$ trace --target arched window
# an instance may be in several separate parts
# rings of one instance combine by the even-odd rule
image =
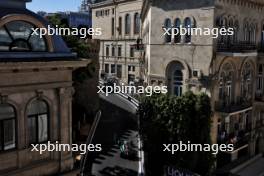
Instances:
[[[125,34],[128,35],[130,34],[131,28],[131,18],[129,14],[126,14],[125,19]]]
[[[15,109],[11,105],[7,104],[0,104],[0,151],[4,151],[8,150],[13,149],[16,147],[16,123],[15,119],[16,119]]]
[[[251,100],[253,92],[253,70],[252,65],[248,62],[246,62],[243,67],[242,69],[241,78],[241,96],[244,100],[245,101]]]
[[[224,28],[227,29],[228,27],[228,22],[226,17],[221,17],[219,26],[220,28]],[[220,44],[227,44],[228,42],[228,36],[226,35],[220,35],[218,41]]]
[[[31,144],[40,143],[48,141],[49,137],[49,110],[48,106],[46,102],[42,100],[35,100],[29,104],[27,108],[28,126],[28,135],[29,143]]]
[[[122,17],[119,17],[119,24],[118,29],[119,35],[122,35]]]
[[[233,42],[234,44],[234,36],[232,35],[228,35],[228,43],[232,44]],[[229,28],[233,28],[234,30],[234,23],[232,17],[229,21],[229,25],[228,26]]]
[[[171,24],[171,20],[170,19],[166,19],[164,25],[164,27],[167,31],[169,28],[169,30],[171,34],[171,29],[172,25]],[[165,41],[166,43],[170,43],[171,41],[171,35],[167,34],[165,34]]]
[[[47,46],[45,38],[38,35],[34,34],[32,29],[36,29],[36,26],[27,22],[23,21],[10,21],[12,22],[7,23],[0,27],[0,51],[4,51],[25,52],[32,51],[39,52],[43,52],[47,51]]]
[[[116,47],[112,46],[112,57],[115,57],[115,48]]]
[[[248,25],[248,43],[253,43],[253,38],[254,32],[252,23],[249,27]]]
[[[173,77],[173,85],[174,95],[179,96],[181,96],[183,91],[182,89],[183,83],[183,75],[182,70],[177,68],[174,72]]]
[[[249,26],[247,21],[245,21],[244,24],[244,41],[247,42],[248,42],[250,38],[249,35],[250,34],[249,31]]]
[[[181,36],[179,30],[180,32],[180,28],[181,22],[179,18],[178,17],[175,21],[174,27],[177,29],[178,29],[178,33],[174,36],[174,42],[176,43],[180,43],[181,41]]]
[[[263,89],[264,78],[263,71],[263,64],[259,64],[258,67],[257,83],[257,84],[256,88],[257,86],[257,95],[258,93],[260,97],[262,95],[264,90]]]
[[[190,18],[188,16],[186,19],[185,17],[184,24],[185,29],[187,29],[187,31],[191,31],[190,30],[192,27],[192,23]],[[188,33],[185,35],[185,43],[190,43],[191,41],[191,36],[190,32],[186,32]]]
[[[257,28],[257,24],[253,24],[253,32],[252,36],[253,36],[252,40],[253,44],[256,44],[256,38]]]
[[[134,34],[139,34],[140,30],[140,17],[139,13],[135,13],[134,18]]]
[[[234,70],[231,64],[229,63],[225,63],[222,68],[222,70],[220,74],[219,85],[219,100],[223,101],[220,103],[225,106],[230,105],[228,104],[232,103],[233,99],[234,81]]]
[[[238,19],[237,21],[236,19],[234,26],[234,43],[237,43],[238,41],[239,25]]]

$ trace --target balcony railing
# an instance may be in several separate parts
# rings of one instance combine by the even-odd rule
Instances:
[[[228,42],[218,42],[217,47],[217,51],[220,52],[248,52],[257,51],[257,45],[253,43],[240,41],[241,42],[234,42],[236,43]]]
[[[251,101],[241,101],[228,103],[224,101],[216,101],[215,104],[215,110],[221,112],[230,113],[238,111],[245,109],[246,109],[252,106],[252,105]]]
[[[237,139],[238,140],[234,143],[234,151],[228,152],[220,152],[217,157],[218,161],[218,163],[220,167],[232,162],[238,159],[240,159],[248,155],[248,144],[250,140],[250,136],[249,133],[245,133],[245,131],[241,130],[239,133],[240,135],[236,137]],[[218,141],[218,144],[230,144],[231,138],[235,138],[234,137],[235,136],[229,135],[229,137],[225,138],[224,141]]]

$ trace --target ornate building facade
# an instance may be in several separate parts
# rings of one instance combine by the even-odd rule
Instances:
[[[144,63],[145,67],[144,78],[145,82],[149,85],[167,85],[170,93],[179,96],[188,90],[196,92],[206,92],[211,98],[211,102],[213,109],[213,116],[212,139],[214,143],[234,143],[236,149],[232,152],[219,154],[217,163],[218,167],[240,160],[247,157],[252,157],[264,152],[264,105],[263,96],[264,90],[263,81],[264,45],[264,1],[236,0],[202,0],[198,1],[190,0],[181,1],[165,0],[145,0],[141,11],[142,17],[142,38],[145,45],[144,58]],[[228,28],[230,27],[234,29],[234,35],[230,36],[220,36],[216,39],[211,36],[197,35],[185,35],[179,36],[163,35],[163,28],[179,28],[180,26],[184,28]]]
[[[72,73],[75,69],[87,66],[92,60],[80,60],[66,46],[61,37],[57,36],[46,36],[42,38],[36,35],[32,35],[32,28],[46,28],[48,24],[43,18],[26,9],[26,2],[30,2],[30,0],[11,0],[0,2],[0,87],[0,176],[19,175],[31,176],[44,175],[50,175],[71,170],[73,167],[73,152],[47,151],[41,154],[33,150],[32,144],[47,144],[49,140],[53,144],[57,141],[64,144],[72,144],[72,97],[73,93],[72,80]]]
[[[101,42],[99,59],[100,57],[100,75],[106,75],[113,76],[119,78],[121,82],[126,83],[134,82],[140,78],[140,57],[139,53],[135,52],[135,45],[140,36],[140,29],[141,25],[140,18],[140,11],[142,4],[142,0],[125,0],[117,1],[112,0],[108,1],[101,1],[95,2],[92,6],[92,23],[93,28],[102,28],[102,36],[94,36],[95,39],[100,39]]]

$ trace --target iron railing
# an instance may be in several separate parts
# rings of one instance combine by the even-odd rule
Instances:
[[[234,102],[220,101],[216,101],[215,104],[215,110],[221,112],[230,113],[246,109],[251,107],[252,105],[251,101],[242,101]]]
[[[247,42],[239,41],[241,42],[234,42],[236,43],[230,42],[218,42],[217,45],[217,51],[220,52],[248,52],[257,51],[258,49],[257,45],[255,43]]]

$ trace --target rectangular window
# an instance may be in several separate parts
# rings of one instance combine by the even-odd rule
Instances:
[[[114,58],[115,54],[115,48],[116,47],[112,46],[112,55]]]
[[[105,64],[105,73],[109,73],[109,64]]]
[[[112,13],[114,16],[115,12],[115,9],[113,7],[112,9]]]
[[[118,56],[121,57],[122,53],[122,46],[120,44],[118,47]]]
[[[132,71],[130,64],[128,67],[128,71]]]
[[[112,36],[114,36],[114,31],[115,33],[114,29],[115,31],[115,23],[114,25],[115,21],[113,17],[112,19],[112,27],[111,32],[112,30]]]
[[[134,57],[134,47],[132,46],[130,46],[130,57]]]
[[[122,78],[122,65],[117,65],[117,76],[118,78]]]
[[[135,66],[132,66],[132,71],[135,72]]]
[[[109,57],[109,45],[106,45],[106,56]]]
[[[119,25],[118,29],[119,35],[122,35],[122,17],[119,17]]]
[[[115,64],[111,64],[111,73],[115,73]]]

